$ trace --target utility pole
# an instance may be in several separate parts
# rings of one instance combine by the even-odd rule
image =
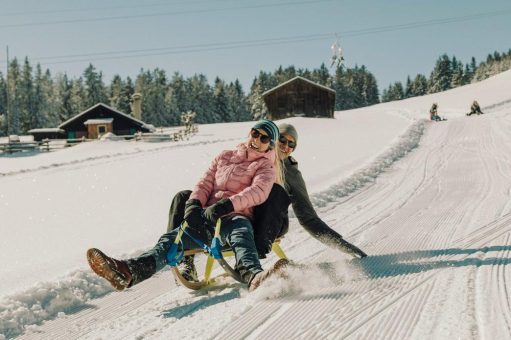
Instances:
[[[7,127],[6,132],[8,136],[10,132],[9,122],[10,118],[10,104],[9,83],[9,53],[8,44],[6,47],[7,64],[6,75],[6,118],[6,125]]]

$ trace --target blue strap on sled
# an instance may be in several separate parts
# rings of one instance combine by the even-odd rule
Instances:
[[[214,259],[218,260],[223,258],[222,253],[222,247],[220,239],[220,237],[221,219],[219,218],[216,223],[215,232],[211,245],[210,255],[213,256]]]
[[[210,247],[200,240],[197,239],[185,230],[189,226],[185,220],[179,228],[178,234],[176,236],[174,243],[170,247],[168,251],[166,256],[167,260],[167,264],[172,267],[176,266],[180,262],[184,255],[184,249],[181,238],[184,233],[201,248],[215,259],[222,259],[222,247],[220,237],[221,219],[218,219],[216,225],[215,229],[215,233]],[[181,244],[181,251],[179,251],[179,244]]]

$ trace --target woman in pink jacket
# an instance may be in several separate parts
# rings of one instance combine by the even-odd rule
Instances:
[[[250,289],[255,289],[266,275],[262,270],[255,244],[252,224],[253,208],[266,200],[274,183],[283,183],[281,168],[274,149],[279,135],[278,127],[270,120],[260,120],[252,127],[248,141],[239,145],[233,150],[224,151],[217,156],[194,189],[186,205],[184,217],[189,226],[187,233],[207,244],[211,243],[216,219],[222,218],[221,239],[222,245],[229,245],[235,253],[237,269]],[[120,290],[130,287],[152,276],[167,265],[167,252],[174,241],[178,230],[176,229],[163,235],[152,249],[135,258],[124,260],[117,260],[106,255],[96,248],[92,248],[87,251],[87,258],[90,266],[96,274],[108,280],[113,287]],[[199,247],[185,232],[182,237],[182,245],[185,250]]]

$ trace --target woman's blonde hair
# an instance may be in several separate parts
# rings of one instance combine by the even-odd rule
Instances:
[[[274,164],[276,172],[276,178],[275,183],[282,185],[280,186],[285,186],[285,178],[284,167],[282,161],[280,160],[279,153],[280,152],[278,148],[274,148],[275,152],[276,155]]]

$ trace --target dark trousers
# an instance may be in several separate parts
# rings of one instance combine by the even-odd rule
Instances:
[[[254,218],[253,229],[255,244],[260,258],[265,258],[267,254],[271,251],[271,246],[275,239],[282,236],[287,233],[289,224],[288,209],[291,201],[287,193],[283,187],[277,184],[274,184],[267,200],[254,208]],[[185,204],[191,194],[191,190],[184,190],[179,192],[173,197],[169,212],[167,232],[179,227],[184,219],[184,212]]]
[[[180,226],[184,219],[184,211],[186,202],[189,198],[191,194],[191,190],[184,190],[179,192],[173,197],[171,205],[169,211],[169,215],[167,228],[167,232],[169,232],[176,228]]]
[[[222,219],[220,238],[222,246],[228,246],[234,251],[236,259],[236,266],[242,277],[247,283],[254,274],[262,271],[254,241],[253,230],[250,220],[242,216],[235,215]],[[156,271],[163,269],[167,264],[167,253],[173,243],[178,232],[177,228],[161,236],[157,244],[151,249],[133,260],[138,261],[145,258],[150,257],[154,258],[156,265]],[[198,232],[192,228],[186,228],[188,234],[184,233],[181,238],[181,249],[186,250],[201,248],[193,239],[197,239],[206,244],[210,244],[214,233],[213,228],[205,231]]]

